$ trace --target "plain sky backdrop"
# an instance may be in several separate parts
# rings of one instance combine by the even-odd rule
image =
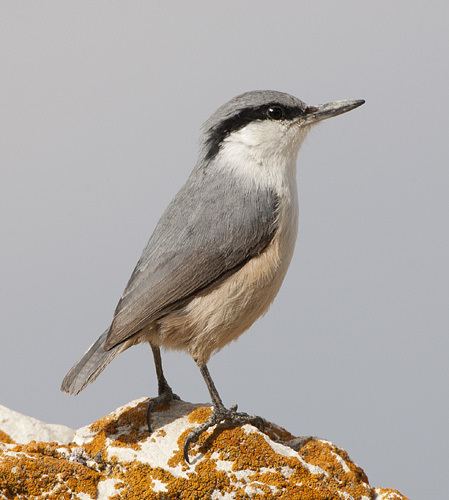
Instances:
[[[243,90],[274,89],[289,92],[312,104],[340,98],[366,98],[366,106],[315,127],[304,146],[299,158],[300,230],[296,250],[286,281],[269,313],[237,341],[215,356],[209,366],[226,403],[239,402],[241,409],[272,419],[297,434],[323,436],[344,448],[365,468],[372,484],[395,487],[414,498],[448,499],[449,251],[448,225],[449,162],[449,6],[448,2],[272,1],[179,2],[117,1],[2,1],[0,5],[0,297],[1,329],[0,404],[41,419],[78,427],[135,398],[157,393],[151,351],[142,345],[123,353],[88,390],[74,398],[58,392],[63,374],[108,325],[116,302],[160,214],[185,180],[196,159],[199,125],[222,103]],[[209,400],[205,385],[192,360],[182,352],[164,355],[167,379],[184,399],[196,402]]]

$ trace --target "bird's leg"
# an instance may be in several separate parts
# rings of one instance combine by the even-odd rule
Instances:
[[[173,400],[178,400],[180,399],[172,390],[164,376],[160,351],[160,348],[150,343],[153,354],[158,383],[158,396],[149,400],[147,411],[147,424],[150,435],[152,431],[151,418],[151,414],[157,406],[163,403],[168,403]]]
[[[249,415],[243,412],[237,412],[237,404],[228,409],[224,406],[220,396],[211,377],[208,369],[205,364],[199,364],[200,371],[207,385],[213,404],[213,412],[210,418],[204,423],[199,426],[188,435],[184,444],[184,457],[187,463],[189,463],[189,456],[188,454],[190,443],[197,441],[200,435],[212,426],[223,423],[225,427],[234,427],[246,424],[252,424],[262,430],[266,426],[266,421],[260,417]]]

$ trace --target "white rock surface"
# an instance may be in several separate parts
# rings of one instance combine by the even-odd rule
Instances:
[[[66,444],[72,441],[75,433],[74,430],[63,425],[45,423],[32,417],[26,416],[0,405],[0,430],[7,434],[17,443],[24,444],[33,440],[38,441],[54,441],[62,444]]]

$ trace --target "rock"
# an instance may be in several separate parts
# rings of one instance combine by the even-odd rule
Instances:
[[[12,441],[23,444],[33,441],[56,441],[62,444],[66,444],[71,442],[75,433],[73,430],[66,426],[54,424],[47,424],[31,417],[26,416],[0,405],[0,433],[9,435]],[[4,441],[5,439],[0,434],[0,441]]]
[[[337,498],[399,500],[407,498],[395,490],[371,487],[363,470],[351,460],[346,452],[326,440],[296,438],[287,431],[274,424],[269,424],[263,433],[250,425],[206,433],[190,450],[191,464],[184,463],[182,452],[183,443],[190,430],[207,419],[211,411],[211,407],[178,401],[159,409],[153,415],[154,432],[149,437],[145,419],[148,399],[141,399],[129,403],[103,418],[75,432],[63,426],[51,426],[2,408],[0,414],[0,498],[11,499],[73,499],[229,499],[233,498],[330,499]]]

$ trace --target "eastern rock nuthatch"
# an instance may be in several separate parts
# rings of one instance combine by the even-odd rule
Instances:
[[[64,378],[62,390],[75,395],[96,377],[117,354],[140,342],[149,342],[153,352],[160,395],[150,400],[147,416],[148,425],[151,432],[151,412],[157,404],[178,398],[172,391],[163,374],[159,347],[188,351],[198,365],[208,387],[214,408],[211,418],[193,432],[186,440],[184,454],[188,461],[188,444],[197,439],[202,432],[213,425],[223,422],[234,426],[253,421],[257,426],[261,419],[224,406],[210,375],[206,364],[213,353],[237,338],[265,313],[279,290],[292,257],[297,233],[298,212],[296,174],[296,164],[299,148],[311,126],[320,121],[349,111],[363,104],[363,100],[338,101],[319,106],[309,106],[291,95],[274,91],[251,91],[235,97],[218,109],[204,124],[201,137],[199,158],[189,178],[162,215],[117,305],[111,325]]]

